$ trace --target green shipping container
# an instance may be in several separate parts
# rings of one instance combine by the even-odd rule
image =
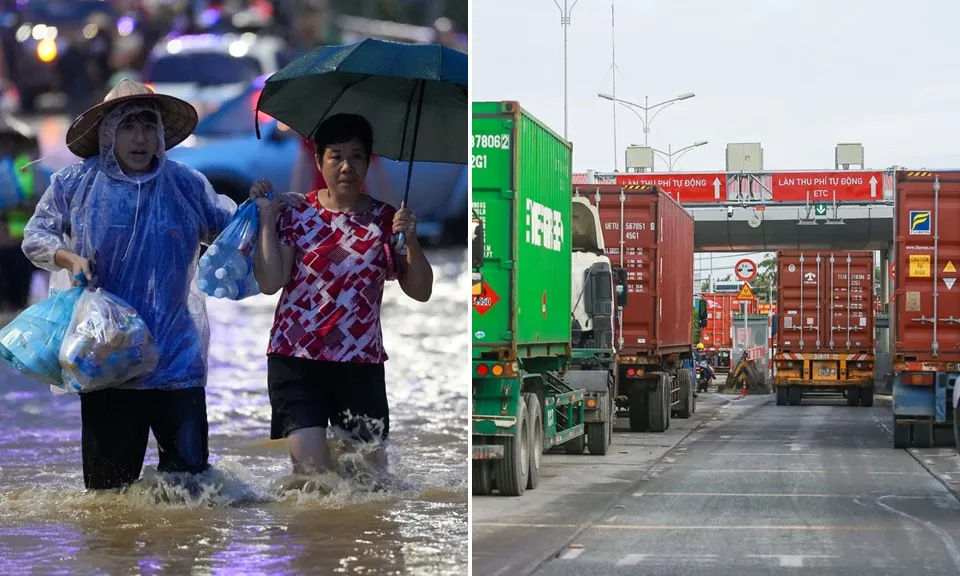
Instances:
[[[513,102],[473,102],[472,171],[472,205],[474,216],[482,221],[485,236],[481,291],[473,300],[473,352],[475,359],[494,353],[502,357],[528,358],[569,354],[571,334],[571,277],[572,145]]]

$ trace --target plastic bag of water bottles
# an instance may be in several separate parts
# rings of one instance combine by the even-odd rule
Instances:
[[[62,382],[67,390],[81,393],[115,386],[149,373],[156,368],[159,357],[159,349],[151,333],[136,310],[120,298],[101,289],[83,291],[77,301],[72,318],[59,351],[59,362],[62,368]]]
[[[85,290],[86,281],[81,273],[73,281],[81,284],[66,290],[52,293],[50,297],[24,310],[0,331],[0,360],[14,368],[26,376],[57,387],[63,386],[59,357],[61,346],[72,319],[76,304]]]
[[[259,294],[260,290],[253,273],[253,258],[258,238],[259,224],[259,216],[256,204],[248,199],[240,205],[231,221],[199,260],[198,288],[209,296],[234,300],[241,300],[247,297]]]

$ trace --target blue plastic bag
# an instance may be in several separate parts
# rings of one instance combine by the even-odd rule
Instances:
[[[60,351],[65,334],[71,322],[76,304],[85,289],[85,280],[79,285],[64,291],[54,293],[47,299],[37,303],[23,311],[5,327],[0,330],[0,360],[16,369],[24,375],[58,387],[63,387],[61,366],[59,360]]]
[[[258,240],[259,224],[259,216],[257,207],[249,198],[239,206],[231,221],[199,260],[198,288],[209,296],[234,300],[239,300],[261,293],[253,272],[253,258]]]
[[[13,158],[8,156],[0,159],[0,211],[17,205],[23,201],[24,197],[24,192],[21,187],[20,181],[17,176],[15,164]]]

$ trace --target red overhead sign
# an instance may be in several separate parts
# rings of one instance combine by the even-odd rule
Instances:
[[[797,172],[772,173],[771,190],[774,202],[796,202],[825,203],[848,201],[867,201],[881,199],[883,195],[883,173],[872,171],[843,171]]]
[[[722,173],[629,173],[616,175],[616,184],[621,186],[634,185],[657,185],[675,199],[682,203],[707,202],[718,203],[726,200],[727,188],[727,175]]]

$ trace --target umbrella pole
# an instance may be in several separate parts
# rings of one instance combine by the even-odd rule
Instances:
[[[425,81],[419,81],[420,90],[416,113],[412,144],[410,153],[404,195],[400,207],[406,207],[408,199],[412,177],[413,166],[421,116],[424,98],[425,86]],[[404,242],[404,234],[401,232],[398,237],[397,248],[401,247]]]

